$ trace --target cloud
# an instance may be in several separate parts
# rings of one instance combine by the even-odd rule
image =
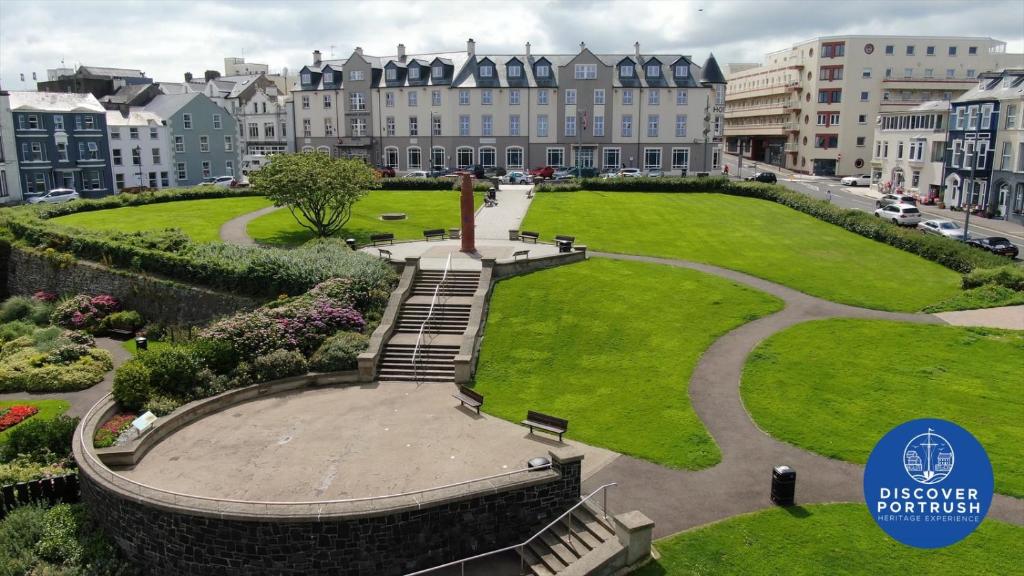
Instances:
[[[486,1],[316,1],[186,0],[117,1],[1,0],[0,5],[0,85],[8,89],[30,88],[32,84],[19,82],[18,74],[46,76],[46,69],[81,64],[139,68],[157,80],[178,81],[186,70],[200,76],[207,69],[223,71],[223,57],[234,56],[294,71],[310,61],[313,49],[343,59],[357,46],[374,55],[394,54],[398,43],[404,43],[410,53],[464,50],[466,38],[474,38],[481,53],[521,53],[529,40],[535,53],[575,53],[582,41],[595,52],[630,53],[638,40],[644,52],[688,53],[701,63],[710,51],[722,62],[757,62],[767,53],[816,36],[851,34],[989,36],[1006,41],[1010,52],[1024,53],[1024,1],[957,2],[906,0],[896,1],[694,0],[641,2],[580,0]]]

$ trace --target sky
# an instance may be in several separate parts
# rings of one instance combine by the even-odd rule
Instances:
[[[909,0],[759,0],[683,0],[642,2],[579,0],[492,0],[432,2],[415,1],[213,0],[192,1],[178,0],[0,0],[0,87],[8,90],[33,89],[32,72],[45,81],[46,69],[83,64],[140,69],[156,81],[180,81],[187,70],[200,78],[205,70],[223,71],[223,57],[242,56],[248,61],[268,64],[274,73],[286,67],[293,73],[311,61],[314,48],[327,57],[347,57],[357,45],[370,55],[393,55],[398,43],[405,43],[408,53],[465,51],[467,38],[475,38],[478,53],[521,54],[528,40],[533,53],[577,53],[581,41],[594,52],[631,53],[637,40],[643,53],[682,53],[701,63],[712,51],[719,63],[758,62],[767,53],[819,35],[859,34],[987,36],[1008,42],[1008,52],[1024,53],[1024,3],[1020,0],[929,1]]]

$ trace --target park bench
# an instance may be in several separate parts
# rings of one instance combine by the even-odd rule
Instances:
[[[529,240],[536,244],[539,238],[539,233],[530,231],[520,231],[519,236],[520,240],[524,242]]]
[[[392,252],[386,249],[378,248],[379,256],[380,260],[390,260],[392,256]]]
[[[371,244],[375,246],[379,243],[388,242],[389,244],[393,244],[394,238],[394,233],[380,233],[378,234],[372,234],[370,237]]]
[[[525,257],[528,261],[529,257],[529,250],[521,250],[513,252],[513,257],[514,261],[518,260],[520,256],[521,257]]]
[[[529,427],[532,435],[535,428],[558,435],[560,443],[562,440],[562,436],[567,430],[568,424],[568,420],[563,419],[533,411],[528,411],[527,418],[520,423]]]
[[[446,238],[446,231],[443,229],[431,229],[429,230],[424,230],[423,234],[426,240],[428,241],[433,238],[438,238],[442,240]]]
[[[458,393],[451,395],[460,401],[462,405],[467,405],[475,409],[478,414],[480,413],[480,408],[484,401],[484,396],[469,388],[460,385]]]
[[[554,238],[556,244],[561,241],[565,241],[570,243],[571,246],[575,241],[575,236],[560,235],[556,235]]]

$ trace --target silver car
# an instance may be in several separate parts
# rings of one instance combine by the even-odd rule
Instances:
[[[937,235],[961,241],[965,241],[970,239],[970,235],[965,235],[963,228],[957,223],[952,221],[936,219],[920,222],[916,227],[927,234]]]
[[[909,204],[891,204],[877,209],[874,213],[875,216],[890,221],[894,224],[901,226],[913,226],[917,224],[921,221],[921,214],[917,207]]]
[[[72,189],[62,188],[56,188],[49,191],[45,194],[28,198],[27,202],[31,204],[46,203],[56,204],[76,200],[80,198],[78,192]]]

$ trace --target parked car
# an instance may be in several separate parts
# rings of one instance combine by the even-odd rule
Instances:
[[[968,244],[994,253],[998,255],[1008,256],[1012,259],[1019,255],[1019,249],[1007,239],[1003,237],[985,237],[981,238],[974,238],[967,240]]]
[[[409,178],[425,178],[429,177],[429,172],[420,170],[421,171],[411,171],[405,174],[404,177]]]
[[[917,225],[921,220],[921,214],[916,206],[908,204],[890,204],[878,209],[873,213],[877,217],[886,219],[897,225],[904,226],[910,226]]]
[[[618,173],[618,177],[642,177],[643,175],[642,171],[638,168],[622,168]]]
[[[542,166],[529,170],[529,175],[535,178],[551,178],[555,172],[555,168],[551,166]]]
[[[759,172],[754,175],[745,179],[748,181],[753,181],[772,184],[777,183],[777,178],[774,172]]]
[[[210,184],[221,187],[231,187],[234,177],[230,176],[212,177]]]
[[[247,187],[251,184],[246,177],[243,176],[239,178],[235,178],[230,181],[229,188],[241,188]]]
[[[916,198],[912,196],[906,195],[886,194],[876,201],[876,207],[881,208],[893,204],[907,204],[916,206],[917,202]]]
[[[648,170],[645,176],[648,177],[661,177],[664,175],[661,169],[652,169],[652,170]]]
[[[938,235],[953,239],[962,241],[970,239],[969,235],[965,238],[964,230],[958,223],[947,220],[929,220],[918,223],[917,227],[925,233],[928,234]]]
[[[853,176],[848,176],[841,179],[841,184],[847,186],[870,186],[871,182],[871,175],[855,175]]]
[[[44,194],[28,198],[27,202],[31,204],[46,203],[56,204],[76,200],[80,198],[78,192],[72,189],[64,188],[55,188]]]
[[[515,170],[506,173],[505,175],[500,177],[501,181],[504,183],[515,184],[528,184],[532,182],[532,179],[530,175],[523,171]]]
[[[615,178],[619,176],[619,170],[605,170],[600,174],[600,178],[605,179]]]

